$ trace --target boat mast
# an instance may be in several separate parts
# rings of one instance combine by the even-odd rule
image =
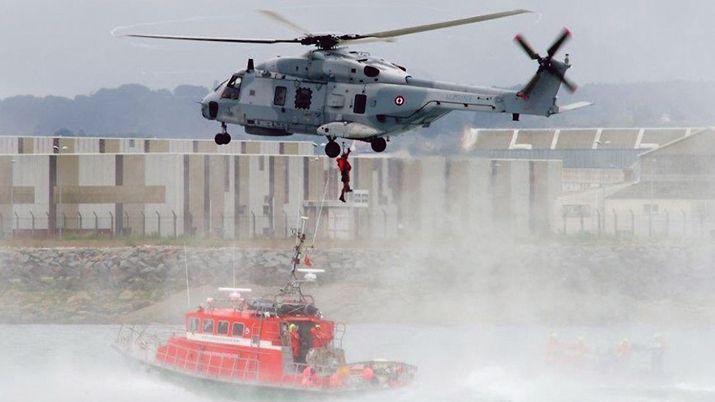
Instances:
[[[291,262],[291,278],[287,284],[281,289],[280,294],[285,295],[297,294],[302,302],[305,300],[301,287],[301,283],[296,274],[298,270],[298,267],[301,263],[301,259],[305,245],[306,236],[305,229],[308,218],[303,216],[300,217],[301,222],[300,227],[294,230],[296,241]]]

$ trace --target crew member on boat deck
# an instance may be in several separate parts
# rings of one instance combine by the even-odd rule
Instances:
[[[316,324],[310,331],[312,339],[312,348],[316,349],[324,347],[328,342],[329,340],[325,333],[321,329],[320,324]]]
[[[295,324],[290,324],[289,326],[290,344],[294,360],[298,359],[300,355],[300,337]]]
[[[351,165],[348,160],[348,157],[351,152],[351,148],[347,148],[337,160],[337,165],[341,173],[341,180],[343,184],[339,201],[346,202],[345,198],[345,194],[353,191],[350,187],[350,177]]]

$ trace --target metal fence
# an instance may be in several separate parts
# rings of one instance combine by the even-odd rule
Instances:
[[[118,215],[110,210],[101,211],[62,213],[51,217],[49,213],[39,215],[32,212],[21,213],[16,211],[10,216],[0,213],[0,238],[62,238],[66,239],[100,237],[167,238],[185,236],[193,236],[241,240],[264,239],[280,240],[292,238],[292,229],[298,226],[298,219],[307,212],[298,210],[291,214],[283,211],[272,214],[260,214],[253,211],[237,215],[218,214],[197,216],[192,214],[180,215],[174,211],[164,212],[126,211]],[[370,211],[362,208],[358,213],[343,216],[333,215],[328,219],[327,209],[322,211],[320,232],[321,236],[344,239],[372,237],[381,238],[392,238],[397,236],[396,217],[383,210]]]
[[[561,227],[557,229],[561,234],[570,235],[586,234],[598,236],[670,238],[715,238],[715,217],[709,215],[693,213],[689,214],[684,210],[672,211],[667,210],[655,213],[636,213],[633,209],[623,210],[611,210],[604,213],[600,208],[587,211],[583,210],[573,213],[562,213]]]

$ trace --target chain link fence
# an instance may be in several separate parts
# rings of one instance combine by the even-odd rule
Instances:
[[[570,235],[586,234],[598,236],[667,238],[715,238],[715,217],[707,214],[697,213],[689,213],[684,210],[673,211],[643,212],[638,213],[631,209],[625,210],[612,210],[604,212],[598,209],[584,209],[576,211],[564,211],[562,215],[561,226],[558,230],[561,234]]]
[[[209,237],[218,239],[257,240],[264,239],[277,240],[293,238],[290,231],[298,225],[299,216],[305,216],[305,211],[297,211],[293,214],[281,211],[271,215],[249,211],[245,214],[233,215],[218,214],[197,216],[191,214],[181,215],[173,211],[168,213],[135,211],[118,214],[107,210],[85,213],[61,213],[51,217],[48,213],[38,215],[31,212],[7,214],[0,214],[0,238],[79,238],[102,237],[167,238],[187,236]],[[327,217],[327,210],[323,211],[320,231],[322,236],[345,239],[370,237],[383,238],[392,238],[397,236],[395,217],[382,210],[370,211],[364,209],[353,215]]]

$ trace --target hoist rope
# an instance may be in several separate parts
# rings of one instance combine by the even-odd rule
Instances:
[[[322,211],[325,200],[327,193],[328,186],[330,179],[330,167],[328,167],[324,189],[316,221],[313,238],[311,244],[311,248],[313,248],[315,244],[322,215]]]

